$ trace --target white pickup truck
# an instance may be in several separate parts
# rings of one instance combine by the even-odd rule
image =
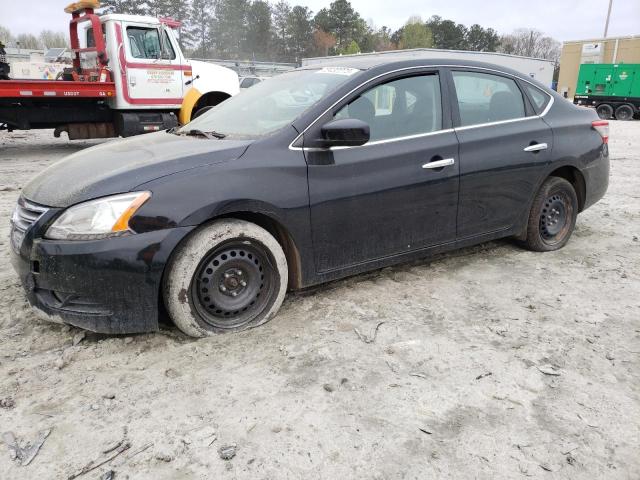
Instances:
[[[93,10],[99,7],[98,0],[83,0],[70,5],[64,10],[72,15],[70,26],[71,48],[74,54],[73,66],[66,69],[58,80],[24,80],[16,79],[0,80],[0,130],[24,130],[40,128],[55,128],[55,136],[66,131],[70,139],[102,138],[117,136],[125,137],[170,128],[187,122],[208,108],[239,92],[239,78],[233,70],[209,63],[187,60],[179,46],[176,30],[180,24],[172,19],[118,14],[97,15]]]

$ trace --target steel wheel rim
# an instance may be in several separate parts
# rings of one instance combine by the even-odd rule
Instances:
[[[262,245],[245,240],[235,240],[219,246],[207,254],[196,270],[192,281],[191,294],[193,304],[203,320],[208,324],[218,329],[232,329],[242,327],[252,320],[267,307],[276,284],[274,271],[270,257]]]
[[[549,244],[557,243],[563,240],[567,234],[569,230],[571,222],[571,216],[573,208],[570,200],[563,192],[551,194],[545,201],[540,217],[540,232],[542,240]]]

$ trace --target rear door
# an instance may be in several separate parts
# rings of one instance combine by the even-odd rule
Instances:
[[[142,103],[168,105],[180,105],[182,101],[184,83],[182,61],[179,48],[172,37],[164,28],[159,25],[140,24],[126,21],[123,25],[123,45],[119,48],[123,49],[125,60],[123,67],[126,75],[125,96],[131,99],[130,103]]]
[[[442,91],[439,72],[433,69],[409,75],[390,76],[358,92],[338,105],[305,134],[305,145],[316,136],[321,125],[335,118],[358,118],[371,126],[371,141],[363,146],[326,150],[306,149],[313,242],[318,272],[330,271],[455,240],[456,216],[458,197],[458,143],[450,122],[450,111],[442,108]]]
[[[457,225],[458,238],[462,239],[509,229],[527,213],[528,206],[543,170],[550,161],[553,144],[552,130],[537,113],[542,111],[551,99],[546,93],[534,87],[542,101],[536,111],[515,78],[492,71],[477,69],[451,69],[452,107],[454,114],[455,129],[460,145],[460,196]]]

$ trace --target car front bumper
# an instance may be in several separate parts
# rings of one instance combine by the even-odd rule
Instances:
[[[100,240],[86,241],[56,241],[33,237],[28,233],[19,252],[12,249],[11,261],[24,287],[30,304],[51,316],[58,317],[62,322],[95,332],[113,334],[124,334],[157,331],[161,299],[160,292],[163,272],[170,255],[176,246],[194,227],[181,227]]]

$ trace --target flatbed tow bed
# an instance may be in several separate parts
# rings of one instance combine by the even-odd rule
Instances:
[[[66,81],[62,80],[4,80],[0,82],[0,99],[8,99],[17,100],[25,98],[45,98],[49,99],[54,98],[96,98],[103,99],[115,96],[116,92],[115,82]]]

